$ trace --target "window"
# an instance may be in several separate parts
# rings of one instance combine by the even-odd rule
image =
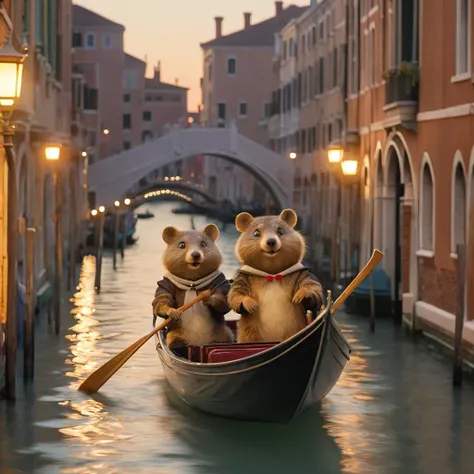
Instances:
[[[93,33],[87,33],[86,36],[86,48],[89,49],[95,49],[95,34]]]
[[[470,14],[470,0],[457,0],[456,38],[456,75],[467,73],[470,71],[470,45],[471,29]]]
[[[130,102],[131,97],[130,94],[123,94],[123,102]]]
[[[422,212],[420,214],[420,245],[423,250],[434,251],[434,191],[433,180],[430,165],[426,162],[425,162],[422,173],[421,194],[421,208]]]
[[[247,115],[247,103],[245,102],[240,102],[238,106],[238,113],[239,117],[246,117]]]
[[[208,80],[211,81],[212,79],[212,64],[211,62],[208,66]]]
[[[44,4],[43,0],[36,0],[35,11],[36,23],[35,27],[36,39],[37,44],[43,45],[44,41],[44,21],[45,11]]]
[[[263,115],[266,119],[267,118],[271,117],[271,113],[272,103],[270,102],[264,102],[263,105]]]
[[[123,129],[127,130],[131,129],[132,123],[132,119],[131,114],[123,114]]]
[[[83,46],[83,37],[82,33],[78,32],[73,32],[72,40],[72,44],[73,48],[82,48]]]
[[[102,38],[103,48],[105,49],[109,49],[113,47],[112,42],[112,36],[109,34],[104,34]]]
[[[465,243],[466,227],[466,183],[464,171],[461,163],[462,158],[458,151],[455,162],[456,164],[452,182],[453,189],[452,190],[451,217],[451,254],[457,254],[457,245]]]
[[[224,103],[218,103],[218,119],[221,120],[226,120],[226,104]]]
[[[227,63],[227,73],[230,75],[235,75],[236,73],[236,59],[234,58],[228,58]]]
[[[131,148],[131,144],[130,141],[124,141],[123,144],[123,150],[127,150]]]
[[[150,111],[143,111],[143,121],[147,121],[148,122],[152,120],[152,112]]]
[[[122,85],[123,89],[134,90],[138,89],[138,72],[136,71],[132,71],[128,70],[123,72],[123,78]]]

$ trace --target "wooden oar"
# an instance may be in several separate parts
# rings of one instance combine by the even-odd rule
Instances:
[[[368,262],[365,266],[353,280],[344,290],[342,293],[333,304],[331,308],[331,314],[333,314],[344,302],[352,293],[370,274],[375,268],[382,259],[384,254],[378,250],[374,250],[372,255]]]
[[[138,340],[133,344],[115,356],[94,372],[80,385],[79,390],[89,394],[97,392],[143,345],[157,333],[163,329],[174,320],[171,318],[167,318],[163,323]],[[183,312],[204,298],[209,297],[217,287],[212,290],[203,291],[200,295],[191,301],[179,308],[179,310]]]

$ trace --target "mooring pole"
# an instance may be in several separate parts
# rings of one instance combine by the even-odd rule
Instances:
[[[34,376],[34,267],[35,229],[29,227],[26,232],[26,255],[25,276],[26,298],[25,331],[24,329],[24,367],[23,376],[25,380],[32,379]]]
[[[119,227],[119,222],[120,216],[118,211],[115,211],[114,216],[114,227],[113,248],[113,269],[116,270],[117,260],[118,239]]]
[[[58,335],[60,331],[61,307],[61,290],[63,257],[62,240],[62,207],[61,203],[62,193],[59,170],[55,170],[53,176],[55,195],[55,264],[54,287],[54,310],[55,334]]]
[[[95,284],[95,288],[98,295],[100,293],[101,285],[101,273],[102,263],[103,245],[104,225],[105,213],[105,209],[103,212],[99,212],[98,221],[98,238],[96,256],[96,261]]]
[[[126,214],[122,214],[121,219],[121,224],[122,238],[120,243],[120,247],[121,257],[123,260],[125,255],[126,239]]]
[[[466,248],[464,244],[459,244],[457,248],[457,307],[455,319],[454,351],[453,366],[453,386],[462,386],[462,352],[463,330],[464,323],[465,297],[466,263]]]

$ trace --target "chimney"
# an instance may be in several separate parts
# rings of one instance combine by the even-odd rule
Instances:
[[[216,35],[215,33],[216,38],[220,38],[222,35],[222,27],[223,17],[215,17],[215,21]]]
[[[249,12],[245,12],[244,15],[244,29],[247,29],[251,24],[251,13]]]
[[[158,63],[157,67],[154,68],[154,76],[153,78],[156,83],[160,83],[161,81],[161,63],[159,60]]]
[[[275,13],[277,17],[283,10],[283,1],[275,1]]]

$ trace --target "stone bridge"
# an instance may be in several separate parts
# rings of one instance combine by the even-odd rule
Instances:
[[[291,207],[293,191],[293,166],[284,156],[277,154],[239,134],[234,126],[230,128],[179,129],[157,139],[99,161],[89,166],[89,190],[95,192],[97,205],[111,206],[114,201],[128,197],[127,192],[143,178],[156,169],[190,157],[202,155],[212,155],[242,167],[255,177],[269,192],[277,206],[281,208]]]

